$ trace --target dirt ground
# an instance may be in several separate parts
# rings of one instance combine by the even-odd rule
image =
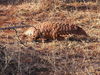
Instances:
[[[74,37],[66,37],[66,39],[62,41],[58,41],[54,40],[53,41],[44,43],[40,42],[29,42],[21,43],[18,36],[19,36],[28,28],[22,28],[16,29],[16,31],[14,29],[8,30],[0,30],[0,75],[48,75],[81,75],[100,75],[100,12],[97,8],[95,3],[91,2],[87,2],[89,3],[70,3],[66,4],[62,3],[57,5],[59,6],[55,6],[55,9],[41,10],[37,7],[39,6],[31,3],[27,3],[20,5],[0,5],[0,28],[8,27],[12,26],[29,25],[34,25],[39,23],[40,22],[44,22],[50,20],[62,20],[67,19],[71,21],[69,23],[73,24],[77,24],[79,26],[83,28],[90,37],[91,38],[80,39],[82,38]]]

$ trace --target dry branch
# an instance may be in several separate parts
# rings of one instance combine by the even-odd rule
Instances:
[[[35,26],[27,25],[24,25],[20,26],[14,26],[8,27],[0,28],[0,30],[7,30],[20,28],[25,28],[29,27],[33,27]]]

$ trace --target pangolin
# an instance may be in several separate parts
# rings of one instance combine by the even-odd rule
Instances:
[[[88,36],[86,32],[80,27],[76,25],[72,24],[69,24],[65,22],[60,21],[54,22],[56,21],[47,21],[45,22],[37,24],[39,25],[34,25],[34,27],[31,27],[24,32],[23,34],[23,38],[24,40],[26,36],[29,40],[36,40],[40,38],[49,39],[57,39],[62,38],[62,35],[67,35],[72,34],[79,35]]]

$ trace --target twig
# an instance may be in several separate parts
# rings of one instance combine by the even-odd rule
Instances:
[[[27,46],[22,42],[21,41],[18,35],[18,32],[15,28],[14,30],[16,33],[16,37],[17,35],[18,40],[23,46],[27,47],[29,46]]]
[[[0,30],[7,30],[20,28],[31,27],[35,27],[33,26],[28,25],[24,25],[22,26],[16,26],[8,27],[0,28]]]

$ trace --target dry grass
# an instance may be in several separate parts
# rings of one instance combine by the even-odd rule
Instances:
[[[0,27],[7,27],[13,25],[13,26],[18,25],[22,22],[26,24],[33,25],[39,23],[37,22],[42,22],[50,20],[65,20],[65,19],[69,20],[69,23],[76,24],[81,27],[87,32],[90,37],[91,38],[87,38],[83,39],[72,36],[73,37],[67,37],[66,40],[60,41],[53,40],[53,41],[47,43],[35,42],[25,42],[24,45],[20,43],[18,38],[14,30],[8,30],[0,31],[0,75],[48,75],[81,75],[100,75],[100,12],[99,14],[100,11],[96,9],[87,9],[87,8],[78,10],[78,7],[80,7],[82,4],[82,3],[71,3],[70,2],[70,6],[77,7],[77,9],[69,10],[70,9],[68,6],[69,4],[61,3],[56,3],[57,4],[52,4],[50,7],[48,7],[49,3],[48,2],[46,7],[45,5],[42,9],[40,4],[28,3],[20,5],[13,6],[9,5],[8,6],[2,5],[0,5]],[[82,5],[89,6],[89,8],[94,8],[91,6],[95,6],[95,3],[91,2],[87,3],[83,3],[84,4]],[[18,33],[18,35],[22,34],[22,33],[26,28],[22,29],[17,29]],[[54,6],[55,5],[55,8],[53,8],[52,5]],[[52,3],[52,0],[50,0],[51,2]],[[48,10],[46,9],[51,8]]]

